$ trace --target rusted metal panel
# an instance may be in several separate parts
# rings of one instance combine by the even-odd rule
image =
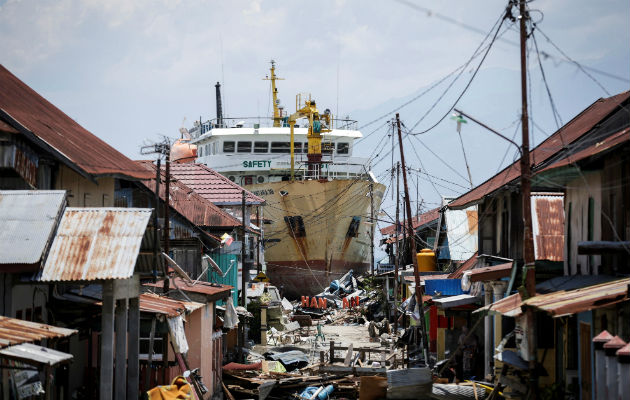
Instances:
[[[152,293],[144,293],[139,296],[140,311],[164,315],[168,317],[173,317],[184,314],[185,312],[194,310],[203,306],[203,304],[194,302],[185,302],[165,297]]]
[[[196,281],[192,283],[186,282],[181,277],[171,278],[169,287],[173,288],[177,287],[181,291],[200,294],[216,298],[229,297],[233,286],[225,285],[201,281]],[[164,284],[164,281],[157,281],[159,282],[145,284],[145,286],[151,287],[162,288]]]
[[[2,348],[22,343],[28,343],[48,339],[66,337],[77,333],[77,330],[71,329],[61,328],[49,325],[0,316],[0,348]]]
[[[502,299],[478,310],[514,317],[522,314],[525,307],[531,307],[548,313],[554,317],[561,317],[612,305],[629,300],[628,285],[630,285],[630,278],[620,280],[568,291],[559,291],[533,297],[523,301],[518,293]]]
[[[6,122],[22,134],[33,135],[42,141],[42,145],[49,146],[58,156],[76,166],[82,171],[95,177],[102,176],[118,176],[136,179],[149,179],[147,172],[114,148],[88,131],[67,115],[45,99],[0,64],[0,108]]]
[[[0,264],[35,264],[40,262],[45,251],[48,247],[54,231],[65,205],[66,194],[64,190],[39,191],[17,190],[0,191],[0,247]]]
[[[489,281],[496,280],[510,276],[513,264],[511,263],[505,263],[497,265],[479,268],[474,269],[470,271],[470,281],[473,282]]]
[[[213,227],[226,228],[241,227],[241,221],[232,216],[204,198],[194,190],[178,180],[172,180],[170,186],[170,205],[179,213],[195,225],[203,227]],[[150,171],[154,177],[157,168],[151,161],[138,161],[138,164]],[[153,193],[155,192],[155,179],[147,180],[140,182]],[[165,201],[165,189],[161,185],[160,192],[160,198]],[[161,179],[165,179],[164,172]]]
[[[464,273],[465,272],[471,270],[476,265],[477,261],[477,252],[475,252],[472,257],[471,257],[466,261],[456,270],[447,276],[450,278],[461,279]]]
[[[570,144],[592,129],[597,124],[617,109],[619,105],[630,98],[630,92],[626,91],[617,95],[603,99],[599,99],[531,151],[530,156],[530,164],[535,167],[546,161]],[[464,208],[479,201],[484,197],[520,177],[520,161],[517,161],[489,179],[458,198],[449,204],[449,208],[458,209]]]
[[[170,171],[173,176],[187,186],[191,188],[202,197],[216,205],[240,205],[242,202],[242,194],[243,188],[230,180],[216,171],[202,164],[190,163],[185,163],[181,164],[172,164]],[[259,205],[265,203],[264,199],[246,190],[246,205]]]
[[[564,195],[551,193],[545,194],[538,194],[534,193],[531,198],[532,208],[532,221],[534,240],[535,260],[564,261]]]
[[[41,281],[87,281],[103,279],[125,279],[132,276],[142,241],[152,210],[135,208],[67,208],[64,213],[42,272]]]

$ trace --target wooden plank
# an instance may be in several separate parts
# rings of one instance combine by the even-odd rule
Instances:
[[[349,366],[351,365],[353,350],[353,346],[351,343],[350,346],[349,345],[348,350],[345,357],[344,364],[345,366]]]
[[[320,371],[328,373],[343,374],[347,375],[351,374],[356,376],[359,375],[385,375],[387,371],[384,367],[380,368],[362,367],[351,367],[335,365],[327,365],[321,366]]]

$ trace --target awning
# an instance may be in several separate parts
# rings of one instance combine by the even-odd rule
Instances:
[[[38,323],[7,317],[0,316],[0,348],[28,342],[40,341],[44,339],[60,338],[70,336],[78,332],[72,329],[61,328],[45,324]]]
[[[24,343],[17,345],[8,347],[0,350],[0,358],[6,358],[12,360],[39,366],[55,366],[61,364],[70,362],[73,358],[73,355],[48,348],[28,343]]]
[[[439,298],[433,298],[432,301],[437,304],[441,308],[445,309],[459,306],[469,304],[475,303],[480,298],[466,294],[459,294],[461,295],[450,296]]]

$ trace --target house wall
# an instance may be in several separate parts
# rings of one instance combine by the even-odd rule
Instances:
[[[106,177],[97,179],[97,183],[91,182],[66,166],[60,165],[56,175],[54,189],[62,189],[68,191],[68,205],[71,207],[114,207],[114,198],[115,178]]]
[[[601,181],[601,172],[584,172],[582,176],[567,183],[565,199],[565,242],[566,242],[564,259],[565,267],[565,275],[583,274],[587,275],[600,273],[601,261],[601,255],[578,255],[577,247],[578,241],[602,240],[601,206],[602,202]]]
[[[188,360],[190,368],[199,368],[199,372],[203,379],[204,384],[208,387],[209,391],[206,398],[211,398],[214,386],[212,368],[212,362],[214,354],[212,343],[213,324],[214,320],[213,303],[206,303],[204,306],[191,313],[188,317],[188,323],[186,329],[186,335],[189,345]]]

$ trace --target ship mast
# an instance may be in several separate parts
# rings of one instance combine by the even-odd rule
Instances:
[[[270,77],[263,78],[263,80],[270,80],[272,86],[273,106],[274,112],[273,121],[274,119],[273,126],[276,127],[281,127],[282,117],[279,106],[280,102],[278,98],[278,94],[276,86],[276,80],[282,80],[285,78],[278,78],[275,74],[275,61],[271,59]]]

